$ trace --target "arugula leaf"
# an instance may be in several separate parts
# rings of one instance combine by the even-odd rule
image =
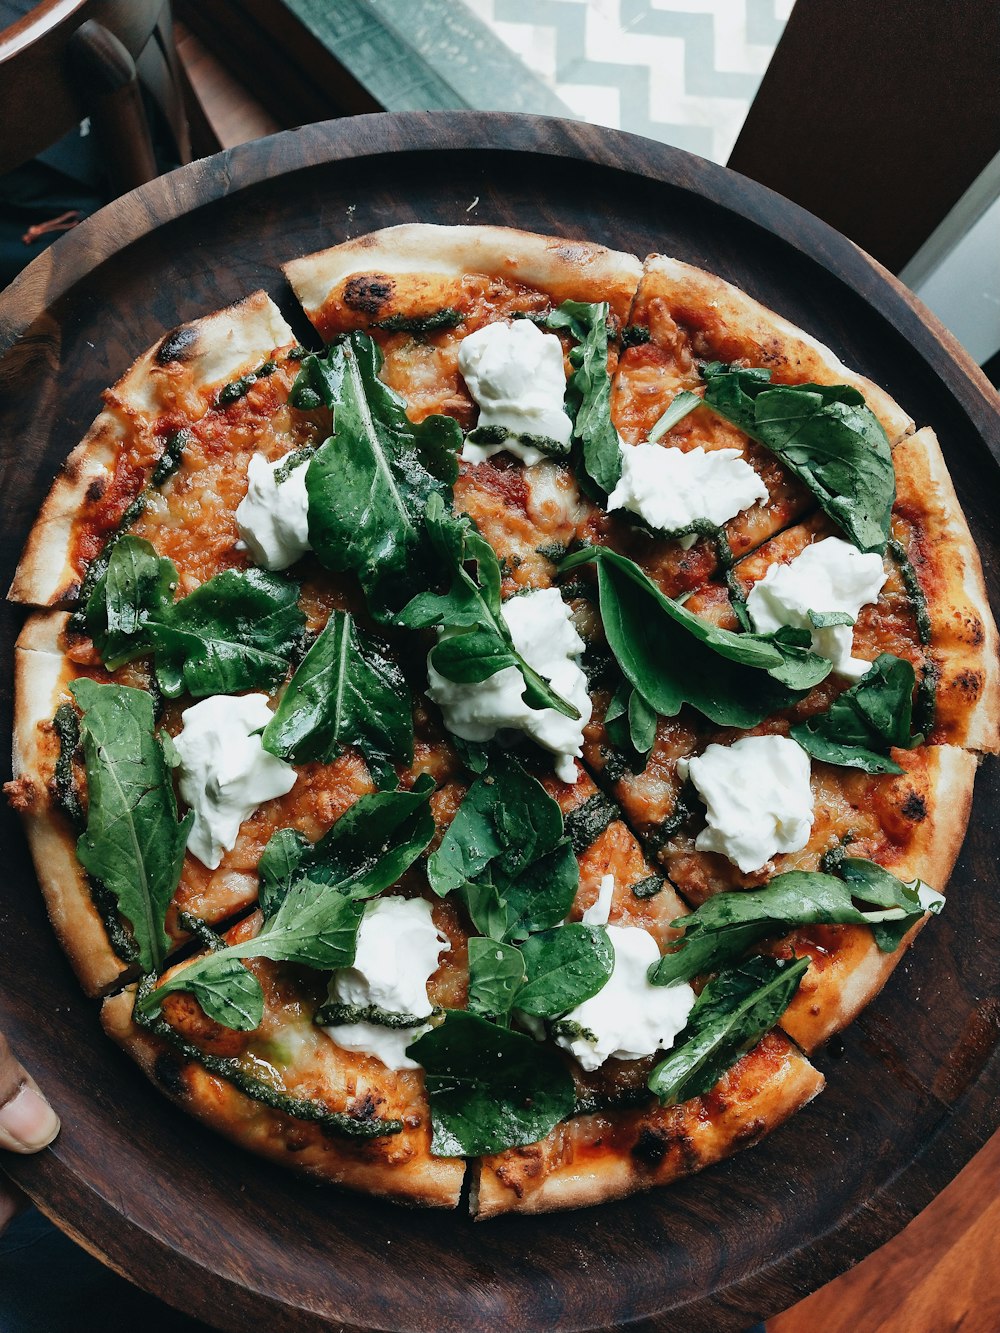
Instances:
[[[328,884],[306,879],[294,884],[255,937],[208,954],[181,969],[161,985],[149,992],[141,1003],[146,1014],[158,1013],[164,997],[179,990],[192,993],[210,1018],[229,1028],[244,1032],[258,1026],[263,1015],[263,994],[258,980],[238,961],[247,958],[265,958],[327,971],[348,966],[354,961],[357,937],[363,911],[361,903]]]
[[[531,936],[523,943],[522,950],[526,981],[515,997],[516,1007],[531,1015],[542,1018],[557,1018],[596,994],[608,981],[614,968],[614,949],[606,930],[602,927],[570,922]]]
[[[429,657],[433,667],[445,678],[462,683],[480,682],[508,667],[518,667],[526,684],[522,699],[532,709],[552,708],[569,718],[579,718],[579,711],[555,692],[515,649],[510,632],[501,612],[501,573],[496,554],[467,516],[455,517],[446,513],[442,498],[432,495],[426,508],[426,528],[438,565],[446,570],[451,583],[443,593],[428,591],[417,594],[397,617],[397,623],[409,629],[439,628],[444,631]],[[476,564],[478,582],[467,570],[466,563]]]
[[[815,924],[851,924],[872,926],[880,950],[891,951],[913,923],[925,913],[916,891],[871,861],[849,858],[840,863],[849,867],[842,878],[819,872],[794,871],[776,876],[761,890],[723,892],[706,901],[695,911],[670,923],[685,933],[673,950],[664,954],[649,976],[653,985],[671,985],[727,966],[764,938],[779,936],[796,927]],[[863,910],[855,905],[855,899],[893,912],[887,923],[884,911]]]
[[[605,714],[605,725],[612,744],[624,751],[632,751],[644,764],[655,740],[657,715],[638,690],[631,687],[628,681],[623,681],[616,690]]]
[[[891,510],[895,497],[895,477],[890,444],[883,428],[857,389],[844,385],[771,385],[769,370],[733,368],[717,362],[704,366],[702,373],[706,383],[705,404],[773,452],[814,494],[823,509],[861,551],[884,553],[889,542]]]
[[[382,618],[432,579],[436,559],[422,518],[431,498],[450,499],[463,434],[456,420],[435,414],[415,425],[407,416],[403,400],[378,378],[383,359],[375,342],[365,333],[355,332],[329,348],[324,357],[307,357],[300,373],[306,386],[334,410],[334,433],[311,458],[306,483],[309,500],[309,538],[316,555],[331,571],[355,573],[363,586],[373,614]]]
[[[687,390],[683,390],[677,393],[665,411],[650,430],[647,438],[650,443],[656,443],[671,429],[689,414],[692,410],[701,405],[702,400],[700,396]]]
[[[267,843],[259,865],[262,903],[278,905],[299,880],[306,878],[332,886],[353,899],[369,898],[394,884],[428,846],[436,831],[428,800],[435,786],[432,776],[423,773],[410,791],[380,792],[363,796],[344,812],[336,823],[313,845],[292,829],[278,830]]]
[[[442,1024],[419,1038],[405,1053],[423,1066],[432,1122],[432,1153],[436,1156],[476,1156],[538,1141],[572,1112],[576,1100],[573,1079],[565,1065],[531,1038],[499,1027],[467,1011],[448,1011]]]
[[[473,936],[468,940],[469,960],[469,983],[468,1008],[470,1012],[505,1022],[525,975],[524,957],[518,947],[480,936]]]
[[[298,763],[312,761],[331,763],[348,744],[358,747],[380,786],[395,786],[397,779],[392,763],[410,764],[413,758],[413,729],[408,687],[400,669],[357,625],[351,613],[335,611],[293,675],[262,737],[263,747],[275,756]]]
[[[158,686],[171,699],[186,691],[195,697],[273,686],[284,677],[291,655],[301,640],[305,619],[297,604],[298,585],[263,570],[223,571],[177,602],[172,599],[179,577],[172,561],[157,556],[153,547],[142,539],[127,535],[116,543],[106,570],[88,599],[86,611],[87,628],[106,665],[112,670],[135,657],[152,651]]]
[[[579,868],[569,839],[565,837],[560,807],[512,757],[496,753],[488,770],[471,785],[438,848],[428,860],[428,880],[439,897],[456,891],[465,904],[478,931],[502,942],[523,939],[530,931],[547,929],[564,919],[572,904],[578,883]]]
[[[858,768],[871,773],[899,774],[906,771],[887,755],[890,748],[911,748],[922,741],[922,736],[911,737],[913,691],[915,686],[915,673],[910,661],[883,652],[858,683],[837,697],[828,710],[791,727],[791,735],[812,757],[829,763]]]
[[[573,439],[578,449],[585,474],[605,493],[610,493],[618,482],[622,469],[619,436],[611,420],[610,405],[611,379],[608,370],[608,304],[565,301],[547,317],[546,324],[551,329],[567,329],[577,344],[569,353],[570,364],[574,369],[568,380],[566,394],[567,413],[574,422]]]
[[[562,573],[591,560],[597,565],[600,612],[609,646],[625,676],[653,712],[668,717],[675,716],[685,702],[721,726],[751,727],[796,698],[792,691],[807,690],[830,674],[831,663],[808,650],[809,632],[784,629],[775,635],[739,634],[720,629],[664,596],[635,563],[605,547],[594,545],[569,556],[560,566]]]
[[[774,958],[753,958],[709,981],[693,1006],[686,1027],[677,1044],[652,1070],[647,1084],[665,1106],[676,1105],[708,1092],[731,1066],[777,1023],[793,999],[810,960],[803,958],[788,964]]]
[[[164,925],[166,910],[178,885],[193,814],[178,821],[172,778],[156,733],[152,701],[145,691],[112,684],[102,685],[81,677],[69,686],[82,711],[81,729],[88,788],[87,827],[77,842],[77,856],[86,871],[112,894],[122,915],[130,924],[142,966],[147,971],[159,970],[170,943]]]

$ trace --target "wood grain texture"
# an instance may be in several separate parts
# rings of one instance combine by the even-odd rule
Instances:
[[[178,1306],[226,1329],[423,1331],[631,1329],[723,1333],[785,1308],[895,1233],[949,1181],[1000,1122],[1000,917],[993,901],[997,853],[998,765],[980,771],[970,833],[951,884],[951,904],[839,1046],[818,1056],[829,1089],[800,1115],[753,1150],[666,1191],[576,1214],[472,1224],[462,1216],[434,1217],[316,1188],[242,1154],[175,1111],[100,1033],[95,1009],[82,999],[45,921],[21,836],[7,810],[0,817],[8,863],[0,888],[0,1023],[63,1115],[65,1129],[52,1151],[11,1164],[18,1181],[58,1221],[113,1265]],[[938,339],[920,306],[852,245],[800,209],[731,173],[662,145],[581,124],[477,113],[360,117],[259,140],[151,183],[97,215],[38,258],[0,299],[0,555],[9,573],[52,474],[95,415],[101,389],[165,329],[263,285],[308,340],[278,266],[291,257],[397,221],[490,222],[591,239],[644,254],[655,248],[716,271],[828,342],[847,363],[862,368],[940,436],[995,593],[999,586],[1000,410],[984,379]],[[0,650],[8,655],[19,617],[5,607]],[[0,715],[9,730],[9,683],[4,679]]]
[[[1000,1220],[1000,1137],[998,1133],[929,1206],[888,1244],[790,1310],[768,1321],[766,1333],[812,1333],[820,1327],[827,1333],[970,1333],[995,1333],[1000,1326],[1000,1285],[996,1278],[995,1249]]]

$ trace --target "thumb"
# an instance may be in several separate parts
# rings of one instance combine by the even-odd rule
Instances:
[[[0,1033],[0,1148],[20,1153],[31,1153],[46,1147],[56,1137],[60,1127],[59,1119],[30,1076],[15,1058],[5,1038]]]

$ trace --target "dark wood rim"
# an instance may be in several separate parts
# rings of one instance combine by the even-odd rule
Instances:
[[[976,366],[917,299],[849,241],[802,210],[741,176],[670,147],[585,124],[495,113],[445,112],[366,116],[310,126],[266,141],[279,151],[282,175],[318,165],[398,151],[432,153],[450,149],[554,155],[636,173],[709,201],[775,235],[846,285],[900,332],[934,376],[944,376],[949,390],[995,459],[1000,463],[1000,399]],[[752,1308],[760,1317],[774,1312],[849,1266],[903,1227],[957,1172],[1000,1124],[1000,1100],[990,1091],[998,1086],[1000,1051],[995,1050],[975,1080],[944,1110],[916,1158],[826,1235],[805,1237],[801,1246],[714,1290],[712,1295],[670,1312],[669,1327],[731,1327]],[[272,155],[249,143],[153,181],[112,204],[41,254],[0,297],[0,359],[73,284],[82,269],[94,270],[160,225],[250,188],[273,175]],[[13,1177],[51,1218],[112,1267],[143,1284],[140,1251],[154,1245],[175,1278],[170,1297],[182,1308],[234,1330],[246,1328],[249,1316],[268,1315],[276,1329],[310,1327],[301,1313],[261,1291],[250,1291],[186,1252],[168,1250],[111,1201],[96,1196],[83,1178],[70,1178],[54,1153],[8,1162]],[[630,1326],[650,1330],[669,1326],[650,1313]]]

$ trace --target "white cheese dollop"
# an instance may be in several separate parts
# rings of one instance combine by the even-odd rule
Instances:
[[[809,757],[795,741],[781,736],[745,737],[728,746],[711,743],[700,756],[679,760],[676,768],[682,779],[690,778],[706,806],[707,827],[697,835],[695,848],[721,853],[746,873],[759,870],[777,853],[801,850],[808,843],[814,816]]]
[[[773,632],[784,626],[811,629],[813,650],[831,661],[836,673],[857,680],[868,672],[871,663],[852,657],[853,626],[846,625],[814,629],[807,613],[844,612],[856,620],[862,607],[876,601],[887,577],[881,556],[874,554],[864,554],[842,539],[830,537],[810,545],[788,563],[772,565],[747,596],[747,608],[756,630],[764,633]]]
[[[286,569],[310,549],[308,522],[308,497],[306,487],[308,463],[304,461],[292,467],[286,480],[278,482],[275,477],[276,471],[286,465],[286,457],[270,463],[260,453],[255,453],[247,468],[248,492],[236,509],[235,516],[240,536],[258,566],[273,571]]]
[[[563,407],[566,383],[561,342],[555,335],[542,333],[530,319],[489,323],[463,339],[459,352],[458,365],[470,393],[480,409],[478,427],[502,427],[511,433],[502,443],[481,445],[466,441],[461,457],[476,464],[505,449],[531,466],[546,456],[543,451],[516,438],[525,435],[545,436],[565,446],[570,441],[572,424]]]
[[[591,703],[579,658],[585,645],[571,622],[571,612],[556,589],[548,588],[517,595],[503,604],[502,615],[509,628],[515,648],[530,666],[549,681],[554,691],[578,709],[580,717],[574,721],[553,709],[531,709],[521,698],[526,684],[518,667],[507,667],[481,682],[469,684],[454,683],[439,674],[428,659],[428,695],[442,710],[446,727],[462,739],[485,742],[505,728],[523,731],[556,756],[555,772],[562,782],[575,783],[577,772],[573,759],[582,755],[583,731],[591,716]]]
[[[669,1049],[687,1021],[695,996],[690,984],[682,983],[663,987],[650,984],[647,974],[651,966],[659,961],[660,951],[652,934],[638,927],[607,926],[607,933],[614,950],[614,968],[611,976],[600,991],[567,1014],[566,1021],[578,1024],[593,1035],[593,1040],[585,1036],[556,1036],[557,1043],[574,1055],[585,1070],[595,1071],[609,1058],[638,1059],[662,1049]]]
[[[603,877],[599,886],[598,896],[593,904],[582,913],[582,922],[587,925],[606,926],[609,920],[615,884],[615,879],[613,875],[609,874]]]
[[[373,1006],[395,1013],[428,1017],[432,1008],[427,992],[427,982],[437,969],[440,954],[450,948],[449,940],[439,932],[433,921],[429,902],[392,895],[368,902],[359,929],[354,966],[336,971],[328,991],[332,1001],[350,1005]],[[406,1048],[430,1028],[429,1024],[397,1030],[374,1023],[361,1022],[324,1028],[338,1046],[375,1056],[393,1070],[421,1068],[405,1054]]]
[[[295,768],[265,751],[257,734],[272,718],[266,695],[257,693],[240,696],[217,695],[208,697],[182,712],[183,728],[172,742],[179,759],[179,791],[195,817],[188,840],[188,849],[210,870],[219,866],[224,851],[234,848],[241,824],[263,802],[288,793],[297,779]]]
[[[718,526],[759,501],[768,501],[769,493],[763,480],[744,458],[738,449],[705,450],[699,447],[686,451],[657,444],[644,443],[621,448],[622,475],[608,501],[607,510],[626,509],[640,516],[651,526],[668,533],[679,531],[697,521],[707,521]],[[680,539],[681,546],[688,550],[697,539],[694,533]]]

